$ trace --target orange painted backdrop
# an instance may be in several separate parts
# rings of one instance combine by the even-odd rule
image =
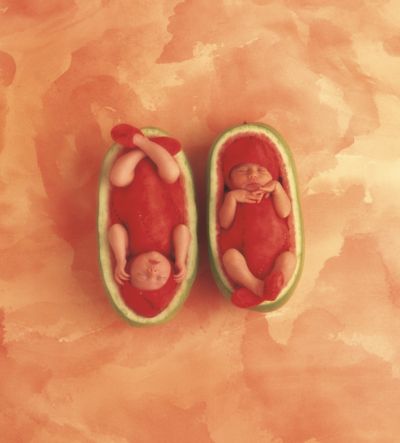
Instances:
[[[0,295],[1,299],[0,386],[0,428],[3,442],[65,443],[252,442],[294,443],[395,442],[400,434],[398,411],[400,392],[400,268],[399,204],[400,175],[400,5],[398,0],[168,0],[164,1],[126,0],[2,0],[0,7]],[[201,253],[198,277],[184,308],[166,325],[144,329],[133,329],[116,315],[106,297],[98,271],[95,224],[98,175],[102,159],[111,142],[108,130],[120,121],[160,127],[180,139],[194,169],[199,204]],[[265,315],[236,309],[220,295],[212,279],[207,259],[205,228],[205,162],[211,142],[223,129],[246,120],[266,122],[282,132],[291,147],[296,160],[305,226],[306,257],[302,279],[291,301],[276,313]]]

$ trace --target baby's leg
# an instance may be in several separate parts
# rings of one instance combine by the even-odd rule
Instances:
[[[279,255],[276,259],[272,270],[266,278],[264,282],[264,296],[263,294],[265,300],[275,300],[282,288],[289,280],[292,275],[296,265],[296,258],[294,254],[289,251],[285,251]]]
[[[137,133],[134,138],[134,143],[156,164],[158,172],[160,176],[165,182],[170,183],[174,183],[178,178],[180,174],[179,166],[171,154],[165,149],[156,143],[143,136]]]
[[[290,251],[285,251],[278,256],[275,261],[274,266],[271,273],[278,272],[282,272],[284,280],[284,285],[288,282],[292,275],[296,266],[297,259],[294,253]]]
[[[252,273],[248,267],[247,263],[244,257],[237,249],[232,248],[227,250],[224,254],[222,258],[225,268],[230,278],[236,283],[250,290],[255,294],[260,296],[263,294],[264,282],[256,278]]]
[[[145,155],[142,151],[137,149],[126,154],[117,159],[117,160],[112,167],[110,173],[110,182],[115,186],[121,187],[126,186],[131,183],[134,177],[134,172],[137,165],[145,156]]]

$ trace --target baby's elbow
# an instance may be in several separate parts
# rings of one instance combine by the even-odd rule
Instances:
[[[222,217],[220,216],[219,220],[221,228],[226,229],[228,229],[231,223],[229,220],[224,217]]]

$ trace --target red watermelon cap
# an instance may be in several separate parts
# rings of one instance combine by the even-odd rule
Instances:
[[[157,290],[148,291],[139,289],[133,286],[130,281],[124,281],[124,282],[121,288],[121,295],[126,305],[137,314],[148,318],[156,316],[168,306],[175,294],[177,285],[173,275],[173,265],[171,262],[171,270],[169,278],[163,286]]]
[[[222,154],[222,171],[225,182],[230,187],[230,174],[233,168],[245,163],[253,163],[261,166],[267,168],[271,174],[273,179],[276,180],[279,178],[280,172],[279,162],[275,147],[273,143],[266,139],[262,139],[256,136],[243,136],[226,145]]]

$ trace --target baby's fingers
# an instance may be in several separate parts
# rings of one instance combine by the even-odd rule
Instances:
[[[123,283],[129,279],[129,274],[123,271],[117,271],[115,274],[115,279],[118,283],[118,284],[122,285]]]
[[[250,194],[248,195],[247,195],[245,199],[246,203],[248,203],[257,202],[257,201],[259,197],[254,194]]]
[[[124,270],[120,270],[122,271],[119,271],[118,275],[121,280],[128,280],[129,278],[129,274],[127,274]]]
[[[179,272],[175,274],[174,273],[174,278],[177,279],[183,277],[184,273],[184,271],[181,271]]]
[[[186,273],[185,269],[182,270],[178,272],[179,273],[174,274],[174,280],[177,282],[181,282],[183,279]]]
[[[120,285],[124,284],[123,283],[122,281],[116,273],[114,276],[116,282]]]
[[[183,280],[184,276],[185,275],[181,275],[177,276],[174,276],[174,280],[178,283],[179,283]]]
[[[126,279],[127,279],[131,276],[124,270],[121,271],[121,276],[125,278]]]

